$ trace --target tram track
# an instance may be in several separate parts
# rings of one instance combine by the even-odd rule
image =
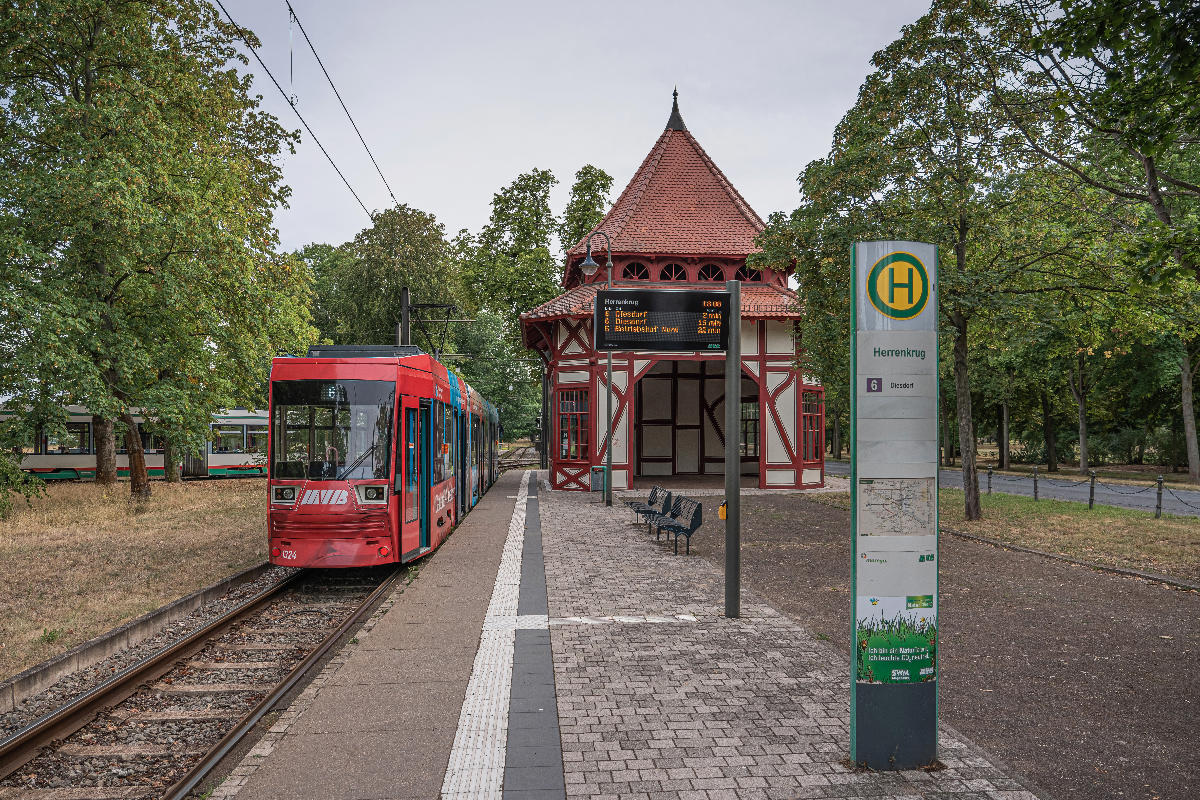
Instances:
[[[183,638],[167,646],[0,741],[0,800],[107,800],[111,798],[186,798],[270,711],[289,694],[379,605],[405,573],[403,569],[377,569],[297,572]]]

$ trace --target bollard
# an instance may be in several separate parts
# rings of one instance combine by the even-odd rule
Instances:
[[[1096,476],[1096,472],[1093,470],[1089,470],[1090,481],[1089,494],[1089,501],[1088,506],[1089,510],[1092,510],[1094,505],[1094,495]]]
[[[1157,484],[1157,498],[1155,514],[1155,518],[1161,518],[1162,507],[1163,475],[1158,475],[1156,480]]]
[[[993,469],[989,467],[987,471],[987,493],[989,496],[992,492],[992,481]]]
[[[1033,468],[1033,498],[1036,502],[1038,499],[1038,467],[1035,465]]]

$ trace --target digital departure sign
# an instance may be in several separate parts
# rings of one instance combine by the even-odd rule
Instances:
[[[695,351],[724,351],[728,348],[730,316],[730,295],[728,291],[644,289],[610,289],[598,291],[595,308],[594,325],[596,350]]]

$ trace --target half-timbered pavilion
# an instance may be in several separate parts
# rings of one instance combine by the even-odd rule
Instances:
[[[598,228],[612,237],[614,287],[723,288],[726,280],[741,280],[741,423],[735,441],[741,452],[742,474],[756,476],[759,488],[807,488],[823,485],[823,388],[796,369],[795,322],[801,317],[796,294],[787,287],[788,271],[747,268],[747,256],[756,251],[754,240],[764,224],[686,129],[675,98],[667,127]],[[630,488],[638,478],[722,474],[727,436],[724,428],[725,362],[723,353],[618,353],[613,353],[613,488]],[[550,478],[553,488],[587,490],[591,466],[604,464],[607,443],[605,354],[593,350],[592,318],[597,290],[605,287],[608,275],[603,267],[589,278],[579,270],[586,247],[583,239],[568,252],[561,295],[521,315],[524,343],[544,357],[548,377]],[[593,239],[594,258],[604,264],[603,236]]]

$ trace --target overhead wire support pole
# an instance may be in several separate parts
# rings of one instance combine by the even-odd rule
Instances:
[[[374,156],[336,87],[306,32],[302,23],[290,3],[285,0],[292,19],[294,19],[321,69],[363,146],[376,169],[394,204],[398,202]]]
[[[347,179],[296,107],[296,103],[289,97],[273,74],[259,55],[256,48],[239,33],[239,37],[247,47],[301,122],[319,148],[365,213],[371,218],[371,213]],[[231,24],[240,31],[245,30],[235,22],[221,0],[214,0]]]

